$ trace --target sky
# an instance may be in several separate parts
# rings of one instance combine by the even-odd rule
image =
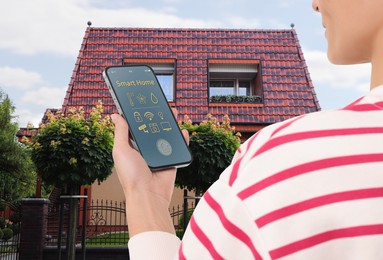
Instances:
[[[326,51],[327,45],[325,38],[320,15],[312,10],[310,0],[192,0],[11,0],[0,0],[0,89],[8,95],[16,108],[14,116],[20,127],[25,127],[29,122],[37,127],[46,108],[61,108],[88,22],[91,21],[94,27],[192,28],[249,29],[289,29],[293,22],[322,110],[341,108],[369,91],[370,65],[334,66],[327,61]]]

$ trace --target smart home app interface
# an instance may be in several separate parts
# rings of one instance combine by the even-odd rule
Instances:
[[[132,67],[112,67],[107,70],[107,74],[112,85],[117,99],[121,109],[129,124],[133,136],[140,150],[148,164],[153,166],[163,164],[172,165],[175,161],[180,162],[186,162],[191,159],[187,149],[185,154],[185,143],[176,123],[172,113],[153,73],[150,67],[143,66],[136,66]]]

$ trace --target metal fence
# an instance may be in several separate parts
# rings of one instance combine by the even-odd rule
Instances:
[[[21,225],[19,217],[15,218],[14,216],[20,214],[19,209],[15,203],[2,202],[4,206],[0,212],[0,228],[2,235],[0,238],[0,260],[15,260],[19,259],[18,254],[20,243],[20,225]]]
[[[17,260],[19,259],[18,255],[18,251],[20,242],[20,234],[18,233],[11,238],[7,240],[4,240],[0,239],[0,260]]]
[[[128,239],[128,228],[126,223],[125,208],[125,203],[121,202],[114,202],[110,201],[96,200],[97,201],[92,201],[87,209],[86,220],[86,226],[80,225],[80,232],[83,232],[84,227],[86,231],[86,246],[112,246],[127,245]],[[80,217],[84,214],[82,209],[80,211]]]
[[[80,199],[79,208],[79,213],[77,229],[77,244],[81,245],[84,241],[87,247],[96,246],[126,246],[129,238],[125,212],[125,203],[105,200],[93,200],[88,204],[85,199]],[[46,246],[54,246],[65,247],[67,240],[69,212],[68,201],[62,200],[61,206],[51,207],[48,214],[48,224],[46,242]],[[195,206],[195,200],[188,201],[188,198],[185,199],[186,204],[176,206],[169,209],[177,234],[182,237],[184,230],[185,223],[187,223],[192,212]],[[184,216],[186,212],[188,216],[184,223]],[[147,216],[151,218],[156,216]],[[61,233],[61,239],[59,236]]]
[[[85,246],[111,246],[126,245],[128,240],[126,219],[125,214],[125,204],[122,202],[118,202],[99,200],[93,200],[88,204],[85,199],[81,199],[79,205],[79,210],[76,242],[80,244],[85,237]],[[46,243],[47,246],[65,246],[68,231],[69,207],[69,201],[63,199],[60,204],[61,205],[51,207],[49,210],[48,219],[47,238]]]

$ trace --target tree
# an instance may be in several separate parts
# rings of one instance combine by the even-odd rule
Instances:
[[[46,124],[40,126],[39,132],[32,140],[32,158],[41,177],[44,182],[55,185],[57,187],[62,187],[71,195],[77,195],[81,185],[89,185],[96,181],[100,182],[104,180],[111,174],[113,165],[112,155],[113,139],[113,125],[108,117],[102,117],[103,110],[101,102],[96,106],[86,118],[84,108],[76,109],[72,108],[65,114],[59,111],[54,114],[48,111]],[[68,253],[70,259],[74,259],[75,253],[76,225],[78,217],[78,201],[73,199],[70,205],[70,227]]]
[[[4,200],[9,202],[28,196],[32,195],[35,187],[36,173],[28,150],[26,146],[18,142],[16,135],[18,128],[18,124],[12,121],[15,117],[13,114],[15,109],[9,97],[0,90],[0,197]]]
[[[108,117],[102,117],[103,108],[101,103],[94,107],[88,118],[85,117],[85,112],[83,108],[75,109],[70,109],[66,115],[60,111],[54,114],[48,110],[46,123],[40,126],[39,133],[32,139],[32,158],[35,163],[38,172],[46,183],[65,188],[69,191],[72,187],[76,188],[75,192],[78,192],[77,188],[82,185],[90,185],[95,181],[102,182],[110,175],[113,164],[112,156],[113,138],[113,125]]]
[[[206,191],[211,184],[216,181],[222,172],[230,163],[235,152],[240,144],[239,133],[234,134],[234,128],[230,126],[230,120],[228,116],[224,116],[222,123],[219,123],[216,118],[209,114],[206,118],[206,120],[197,125],[192,123],[188,116],[185,116],[183,123],[180,123],[181,128],[188,130],[190,137],[189,147],[193,155],[193,162],[187,167],[179,169],[176,179],[176,184],[182,188],[186,188],[190,190],[196,189],[196,194]]]

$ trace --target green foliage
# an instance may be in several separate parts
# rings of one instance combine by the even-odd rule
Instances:
[[[21,199],[17,199],[11,202],[8,202],[6,203],[13,212],[21,212],[22,202],[22,200]]]
[[[217,95],[215,96],[211,96],[210,98],[210,102],[213,103],[259,103],[257,104],[262,103],[262,97],[257,95],[251,96],[230,95]]]
[[[13,223],[15,224],[9,225],[9,228],[13,231],[13,235],[16,235],[20,233],[20,223],[15,223],[17,224]]]
[[[88,118],[86,118],[84,109],[71,109],[65,114],[59,111],[55,114],[48,112],[46,125],[40,125],[40,131],[33,139],[31,144],[32,158],[41,177],[45,183],[54,185],[57,187],[88,185],[92,184],[96,180],[100,182],[104,180],[110,175],[113,164],[112,156],[113,138],[113,125],[108,117],[102,117],[103,108],[100,101],[97,106],[93,108]]]
[[[187,214],[187,223],[189,223],[191,217],[194,211],[194,209],[188,209]],[[182,215],[180,215],[178,223],[180,227],[183,227],[183,222],[184,216]]]
[[[4,217],[0,217],[0,229],[1,229],[5,228],[6,224],[6,219]]]
[[[3,229],[2,230],[3,234],[3,238],[4,240],[8,240],[8,239],[12,238],[13,234],[13,232],[11,228],[5,228]]]
[[[18,142],[16,135],[18,128],[17,123],[13,122],[14,118],[13,114],[15,109],[7,95],[5,95],[0,89],[0,197],[6,201],[10,201],[28,196],[32,194],[35,186],[36,176],[34,166],[31,160],[30,155],[26,146]]]
[[[103,235],[98,235],[90,237],[86,240],[86,245],[89,246],[100,246],[104,247],[119,246],[123,246],[127,245],[129,238],[129,234],[126,232],[110,232],[112,233],[101,234]]]
[[[196,189],[196,193],[206,191],[211,184],[216,181],[222,172],[230,163],[235,152],[240,144],[239,133],[235,134],[233,127],[230,126],[230,120],[228,116],[225,116],[222,123],[219,123],[216,118],[209,114],[204,121],[199,124],[193,124],[187,116],[184,118],[184,122],[180,125],[182,129],[188,130],[190,137],[189,147],[193,155],[193,162],[187,167],[179,169],[176,180],[176,184],[182,188],[186,188],[190,190]]]
[[[21,210],[18,211],[13,213],[9,216],[9,221],[10,221],[15,224],[18,223],[20,223],[21,219]]]
[[[2,199],[0,199],[0,211],[4,211],[6,209],[6,205],[4,200]]]
[[[16,200],[12,202],[4,202],[4,205],[9,207],[12,211],[13,212],[9,217],[9,219],[5,219],[4,217],[0,217],[0,230],[5,228],[9,228],[13,231],[13,235],[17,234],[20,232],[21,212],[21,200]]]
[[[176,232],[176,236],[180,239],[182,239],[185,232],[183,229],[177,229]]]

